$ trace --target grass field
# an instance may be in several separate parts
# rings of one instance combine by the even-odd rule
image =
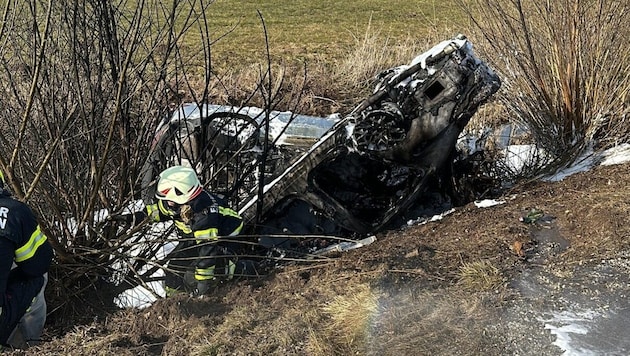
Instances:
[[[274,0],[251,1],[241,0],[217,0],[208,7],[208,19],[210,28],[215,38],[230,32],[213,47],[216,64],[241,62],[250,63],[258,61],[265,56],[265,40],[261,16],[267,29],[270,51],[274,60],[322,60],[333,62],[339,59],[369,31],[394,42],[424,36],[428,33],[443,30],[445,39],[458,31],[459,23],[464,17],[455,1],[415,0],[397,0],[389,1],[377,0],[339,1],[325,0],[321,1],[303,0],[290,1]],[[194,45],[195,37],[190,35],[186,40],[186,45]]]

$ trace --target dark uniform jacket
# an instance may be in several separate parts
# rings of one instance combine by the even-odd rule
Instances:
[[[243,221],[237,212],[228,207],[223,199],[205,190],[196,197],[184,205],[172,209],[165,201],[160,200],[155,204],[146,206],[146,214],[155,222],[167,220],[172,220],[184,237],[193,237],[198,243],[216,241],[221,237],[238,235],[243,227]],[[199,249],[196,263],[195,279],[201,280],[214,278],[213,272],[216,261],[212,253],[216,253],[215,244],[203,244]]]
[[[46,237],[42,232],[35,216],[29,207],[25,204],[12,198],[6,190],[0,188],[0,339],[0,343],[5,344],[11,333],[44,284],[44,275],[48,270],[53,257],[53,250]]]
[[[159,200],[157,204],[147,205],[146,212],[149,217],[155,222],[167,220],[173,220],[177,228],[186,236],[194,237],[198,241],[216,240],[220,236],[228,236],[238,234],[242,228],[243,224],[242,219],[237,212],[226,206],[225,201],[219,197],[209,192],[204,190],[195,198],[184,205],[182,205],[175,209],[168,206],[163,200]]]

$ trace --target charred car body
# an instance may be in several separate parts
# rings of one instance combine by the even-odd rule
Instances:
[[[429,187],[428,182],[448,169],[454,157],[457,140],[472,116],[500,87],[499,77],[473,54],[471,43],[462,35],[441,43],[417,57],[410,64],[389,69],[379,74],[373,94],[346,116],[318,133],[319,139],[311,146],[301,150],[279,144],[275,135],[270,138],[269,117],[262,112],[251,114],[241,110],[213,111],[207,106],[181,110],[165,121],[158,131],[150,161],[145,167],[143,184],[149,193],[158,171],[172,164],[189,164],[197,170],[209,189],[223,193],[246,220],[250,234],[266,235],[287,234],[317,234],[361,238],[382,229],[395,218],[418,202],[420,195]],[[291,117],[287,122],[286,129],[296,125]]]

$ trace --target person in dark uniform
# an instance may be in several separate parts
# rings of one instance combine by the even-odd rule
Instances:
[[[176,272],[190,264],[191,254],[195,256],[186,276],[183,280],[178,274],[167,271],[166,282],[167,295],[182,288],[191,289],[194,295],[203,295],[216,281],[231,279],[237,276],[249,276],[257,274],[256,267],[253,261],[240,259],[233,253],[228,242],[222,241],[221,237],[237,236],[243,227],[243,221],[237,212],[228,207],[221,197],[206,190],[202,186],[194,169],[183,166],[173,166],[160,173],[155,196],[159,200],[154,204],[147,205],[143,211],[111,217],[111,220],[122,220],[134,224],[147,218],[154,223],[172,219],[182,238],[173,252],[169,256],[169,270]]]
[[[46,304],[44,296],[44,292],[47,282],[47,274],[53,258],[53,250],[45,235],[41,230],[37,220],[31,209],[25,204],[13,198],[5,185],[4,176],[0,170],[0,345],[23,348],[35,344],[40,340],[46,317]]]

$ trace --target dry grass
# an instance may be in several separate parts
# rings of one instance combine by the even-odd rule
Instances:
[[[389,37],[380,30],[369,25],[361,35],[353,35],[354,43],[338,53],[334,66],[327,60],[314,60],[306,64],[291,62],[271,63],[271,70],[274,92],[281,93],[276,102],[278,109],[295,111],[304,114],[324,116],[339,112],[346,113],[371,93],[375,76],[382,71],[409,62],[416,56],[427,50],[437,43],[450,38],[450,30],[436,27],[427,29],[422,37]],[[212,80],[209,90],[210,102],[240,106],[264,106],[264,92],[258,89],[258,85],[266,75],[267,64],[251,64],[238,66],[224,71]],[[200,92],[189,96],[199,96]]]
[[[571,241],[571,248],[565,252],[564,260],[568,263],[580,263],[594,259],[599,259],[614,256],[627,248],[630,237],[630,227],[625,223],[620,223],[621,219],[625,219],[630,213],[630,193],[626,188],[627,181],[610,178],[617,177],[624,167],[618,166],[605,171],[598,169],[593,173],[587,189],[585,182],[575,181],[563,182],[553,193],[557,195],[549,209],[563,212],[563,217],[558,222],[564,236]],[[579,198],[580,204],[575,204],[565,198],[570,195]]]
[[[340,90],[362,94],[368,94],[375,76],[383,70],[409,62],[416,56],[429,49],[436,43],[446,39],[450,32],[448,29],[433,27],[426,30],[422,37],[390,38],[382,34],[379,29],[375,29],[369,24],[362,36],[353,35],[354,42],[348,51],[342,52],[344,54],[333,69],[333,74],[336,83]]]
[[[487,292],[494,291],[505,285],[505,279],[500,270],[487,260],[481,260],[462,264],[459,269],[460,275],[459,282],[463,289],[472,292]]]
[[[273,98],[273,104],[277,110],[286,110],[304,114],[326,116],[344,109],[345,101],[340,99],[338,88],[334,78],[322,63],[314,63],[308,66],[293,64],[278,64],[272,63],[270,68]],[[264,107],[267,89],[259,88],[260,79],[268,80],[267,65],[254,64],[252,65],[228,70],[223,74],[214,77],[209,88],[209,101],[213,103],[227,104],[237,106],[249,106]]]
[[[355,354],[362,353],[363,347],[367,342],[369,334],[371,319],[377,311],[378,305],[378,296],[368,285],[358,285],[348,289],[347,294],[337,296],[330,302],[322,308],[324,313],[330,320],[324,330],[327,336],[328,344],[329,349],[332,345],[335,354]]]
[[[525,259],[510,250],[509,244],[515,241],[527,241],[530,226],[518,220],[534,206],[555,217],[559,233],[572,243],[562,255],[554,256],[547,266],[555,276],[570,278],[573,266],[615,256],[627,249],[630,234],[626,223],[630,201],[624,185],[628,179],[628,164],[615,167],[601,167],[591,172],[570,177],[561,182],[537,182],[514,191],[506,204],[481,210],[472,205],[460,208],[440,221],[379,235],[377,243],[339,255],[325,265],[287,266],[265,280],[225,285],[203,300],[180,297],[162,300],[145,310],[120,312],[54,336],[53,340],[22,354],[29,355],[106,355],[301,355],[321,356],[328,355],[500,355],[511,354],[515,335],[503,334],[505,312],[519,302],[517,293],[499,283],[501,277],[512,278],[522,269],[541,268],[541,264],[530,265],[528,258],[536,255],[536,249],[525,249]]]
[[[428,28],[440,26],[452,26],[463,17],[462,11],[450,1],[396,0],[385,2],[381,0],[363,0],[347,2],[315,2],[308,0],[297,0],[289,2],[281,0],[266,0],[253,2],[242,0],[216,0],[208,6],[208,18],[212,40],[218,40],[213,47],[216,68],[226,68],[263,62],[266,54],[262,20],[264,20],[267,31],[271,55],[274,62],[283,62],[289,64],[296,61],[310,64],[324,61],[330,64],[343,58],[346,50],[353,46],[356,34],[364,33],[369,25],[396,43],[399,39],[410,37],[423,38]],[[192,52],[197,51],[199,36],[192,32],[183,39],[185,48]]]
[[[387,293],[379,299],[379,313],[375,318],[373,331],[366,346],[366,355],[444,355],[469,354],[480,347],[484,340],[480,337],[483,331],[484,323],[483,318],[488,316],[481,306],[481,299],[466,293],[462,293],[456,288],[448,288],[437,291],[425,290],[419,288]],[[452,340],[444,343],[443,340]]]

